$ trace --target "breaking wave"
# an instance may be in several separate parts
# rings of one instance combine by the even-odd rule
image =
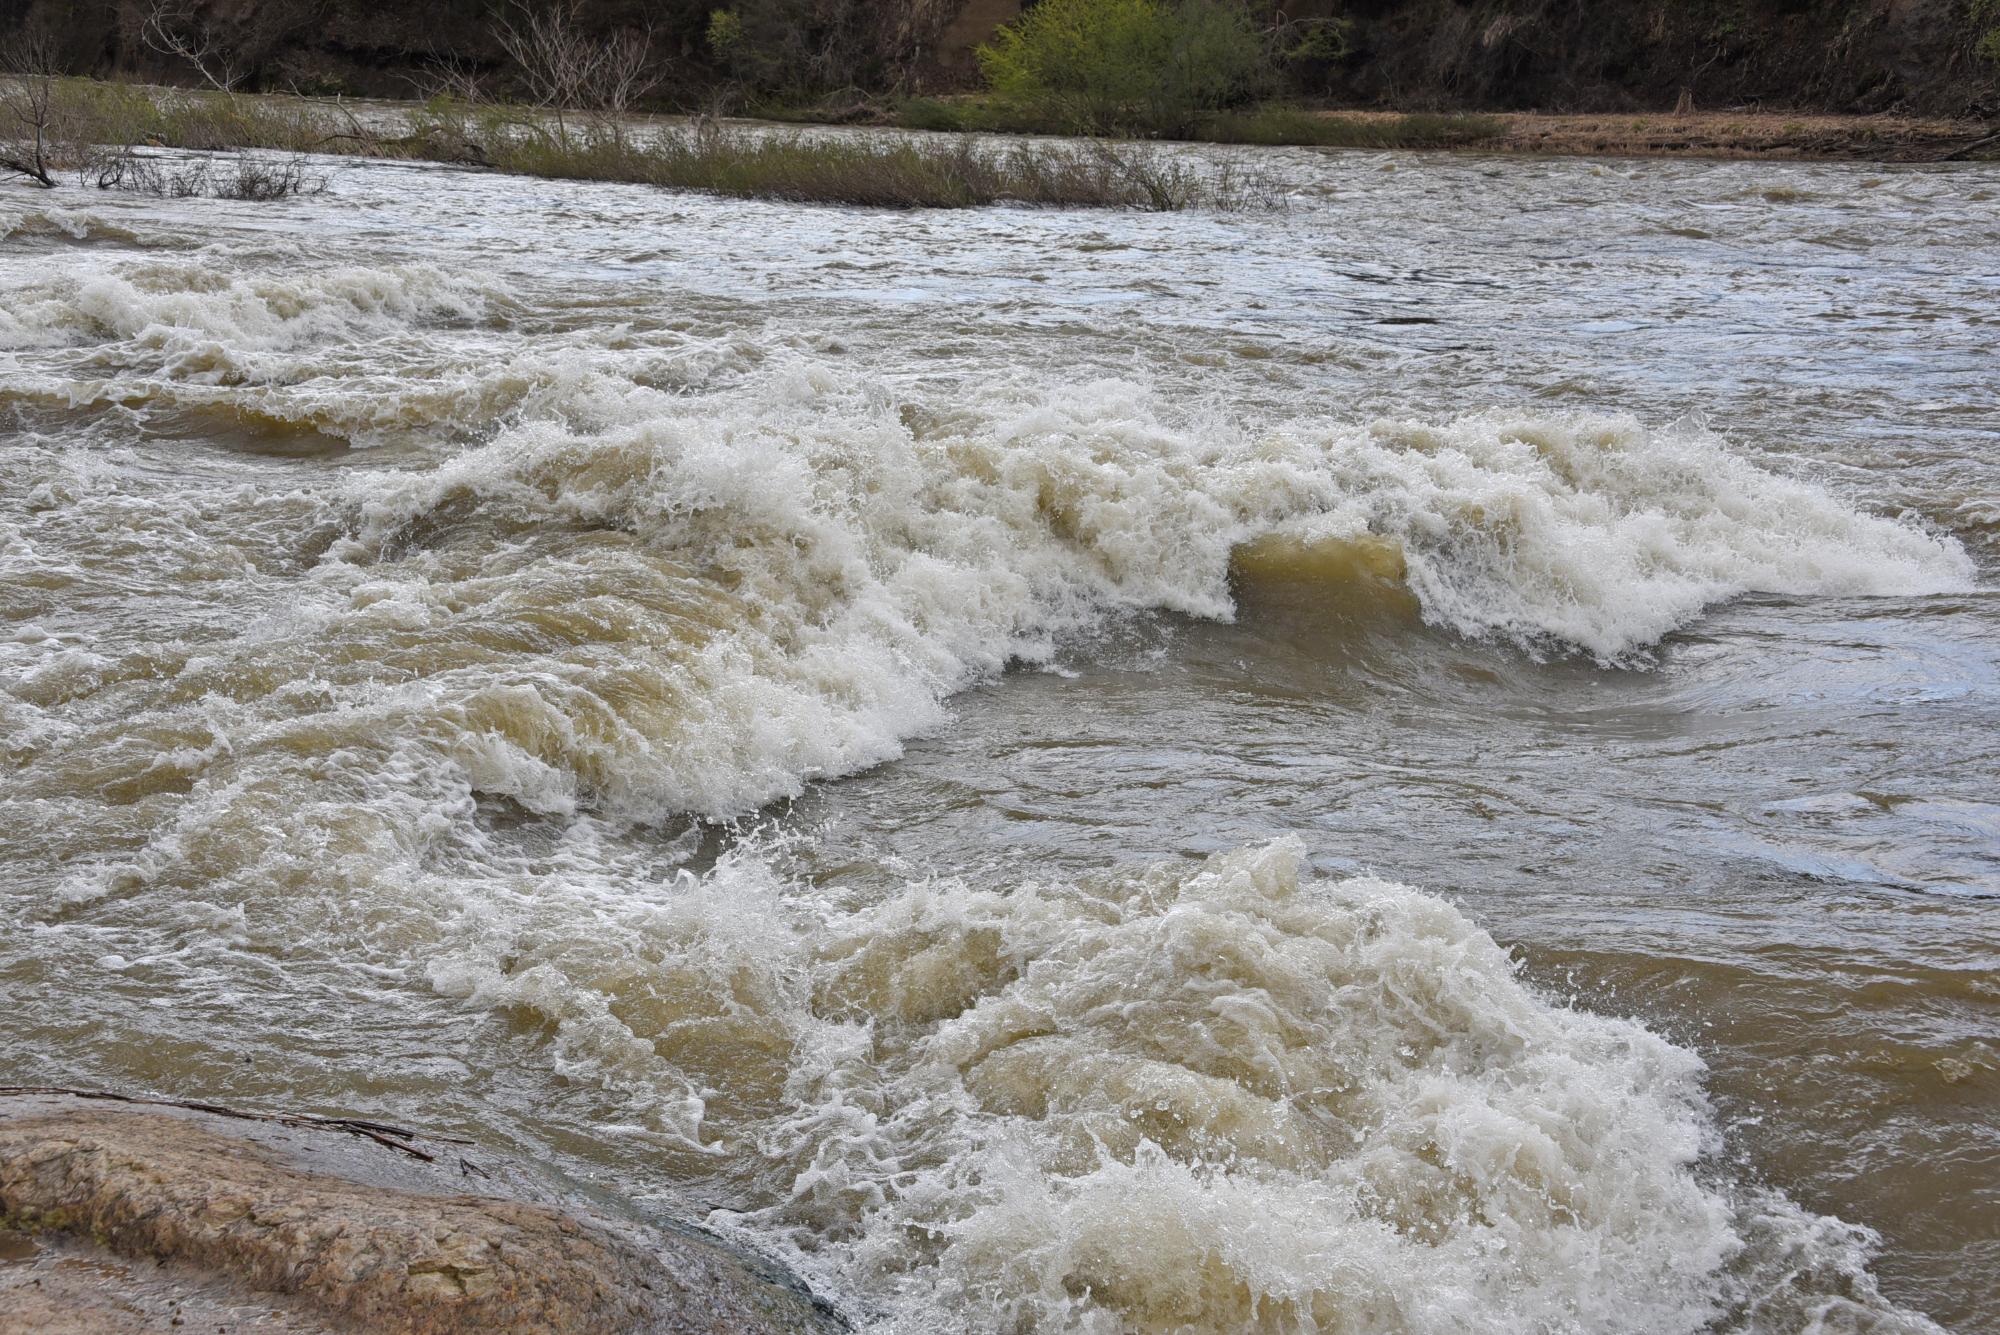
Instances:
[[[18,238],[70,245],[110,245],[148,247],[166,244],[164,239],[139,232],[128,226],[85,210],[52,207],[17,211],[0,211],[0,242]]]
[[[500,303],[499,288],[428,265],[311,270],[290,276],[246,276],[197,258],[164,258],[13,286],[0,317],[0,349],[94,345],[162,377],[237,382],[266,378],[287,364],[278,355],[317,345],[349,346],[426,324],[482,321]]]
[[[1760,467],[1696,428],[1659,430],[1624,417],[1477,415],[1435,424],[1298,419],[1260,426],[1172,410],[1142,385],[1102,380],[1024,395],[995,388],[939,405],[788,347],[744,351],[676,336],[617,336],[625,352],[555,352],[539,369],[466,367],[377,395],[360,376],[361,411],[337,421],[323,369],[246,383],[184,373],[188,359],[249,373],[261,357],[422,344],[426,328],[483,318],[505,295],[421,266],[251,279],[165,262],[59,285],[8,317],[197,386],[150,402],[266,431],[283,422],[337,434],[397,416],[447,436],[422,465],[351,472],[314,494],[245,500],[222,522],[206,483],[181,497],[96,498],[120,512],[99,526],[174,525],[196,531],[160,549],[99,556],[121,588],[217,549],[220,573],[243,569],[240,532],[266,504],[287,515],[230,597],[296,569],[253,633],[205,647],[170,671],[169,700],[231,701],[237,714],[214,740],[231,771],[304,751],[421,755],[463,776],[474,792],[547,814],[593,810],[622,819],[728,818],[895,756],[906,739],[942,725],[953,694],[1015,662],[1040,662],[1117,618],[1154,610],[1228,620],[1244,595],[1399,608],[1451,633],[1618,664],[1645,662],[1653,644],[1715,603],[1746,593],[1917,595],[1971,587],[1964,550],[1905,521],[1865,514],[1822,486]],[[53,519],[31,497],[66,489],[64,455],[50,455],[53,478],[26,490],[20,528],[92,525],[92,497]],[[501,426],[483,445],[451,446],[451,427],[500,410]],[[21,698],[51,692],[30,667]]]
[[[563,1070],[644,1097],[684,1144],[759,1161],[777,1202],[710,1220],[788,1249],[795,1263],[870,1303],[858,1315],[882,1330],[1132,1331],[1458,1331],[1935,1330],[1884,1302],[1866,1271],[1873,1235],[1729,1183],[1712,1162],[1719,1143],[1698,1058],[1639,1027],[1555,1004],[1520,983],[1511,957],[1444,900],[1379,880],[1315,879],[1295,841],[1083,884],[1025,883],[994,890],[923,881],[862,905],[784,885],[749,855],[644,903],[584,886],[567,905],[516,898],[482,903],[428,971],[443,993],[550,1023]]]
[[[670,393],[595,374],[568,385],[561,417],[530,420],[425,472],[374,473],[354,486],[355,533],[322,576],[353,591],[318,634],[365,637],[393,611],[422,643],[448,643],[483,702],[470,730],[527,759],[519,774],[574,776],[598,796],[637,810],[728,816],[894,755],[904,738],[940,724],[950,695],[1012,661],[1039,661],[1117,616],[1150,609],[1229,619],[1238,594],[1288,585],[1333,605],[1356,595],[1413,603],[1426,621],[1463,636],[1509,640],[1534,653],[1582,651],[1606,663],[1642,662],[1655,642],[1715,603],[1744,593],[1913,595],[1969,588],[1973,569],[1958,546],[1899,521],[1864,515],[1821,487],[1755,467],[1700,431],[1652,431],[1629,419],[1470,417],[1443,425],[1290,423],[1256,434],[1163,419],[1144,390],[1111,381],[939,418],[821,364],[791,358],[713,396]]]
[[[1911,1329],[1866,1276],[1869,1236],[1735,1184],[1720,1172],[1699,1059],[1630,1023],[1568,1009],[1522,986],[1506,953],[1445,901],[1381,881],[1316,879],[1291,843],[1089,884],[910,881],[873,898],[798,884],[748,848],[700,878],[675,870],[688,849],[618,836],[688,816],[722,821],[895,756],[909,738],[944,725],[956,692],[1140,612],[1227,619],[1259,596],[1397,610],[1456,635],[1630,665],[1713,604],[1745,594],[1915,596],[1970,588],[1974,570],[1958,544],[1747,460],[1709,433],[1602,415],[1479,414],[1442,422],[1233,421],[1124,382],[958,389],[944,403],[795,348],[701,345],[668,332],[383,388],[345,368],[367,411],[327,410],[326,358],[422,349],[426,329],[494,318],[507,294],[421,266],[236,278],[198,264],[153,263],[41,288],[0,315],[0,346],[71,351],[149,382],[134,411],[200,406],[342,434],[500,419],[478,442],[314,479],[193,471],[172,483],[45,440],[21,447],[22,485],[0,499],[0,558],[9,564],[5,755],[16,771],[0,830],[59,870],[49,918],[109,896],[167,887],[145,911],[201,949],[314,950],[537,1025],[558,1074],[613,1092],[682,1173],[726,1157],[757,1179],[718,1221],[788,1247],[890,1329],[1139,1331]],[[164,590],[193,606],[167,636],[140,618],[121,632],[122,598]],[[518,817],[557,817],[531,855],[494,833]],[[74,608],[104,609],[108,631],[86,643],[56,623]]]

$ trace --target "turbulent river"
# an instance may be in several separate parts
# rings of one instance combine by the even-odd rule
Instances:
[[[734,201],[378,163],[327,162],[328,194],[274,205],[0,191],[0,1077],[385,1116],[513,1147],[645,1214],[693,1219],[785,1261],[869,1331],[2000,1331],[2000,174],[1994,168],[1557,161],[1264,151],[1247,160],[1290,194],[1281,211],[1163,216],[1003,209],[909,214]]]

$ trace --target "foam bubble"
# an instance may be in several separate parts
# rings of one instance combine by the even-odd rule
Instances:
[[[866,1325],[885,1330],[1784,1330],[1843,1320],[1908,1331],[1935,1329],[1883,1302],[1864,1269],[1873,1236],[1729,1182],[1713,1160],[1719,1141],[1697,1057],[1633,1024],[1557,1005],[1520,983],[1509,955],[1443,900],[1376,879],[1317,880],[1295,841],[1138,874],[982,890],[948,881],[913,882],[861,903],[785,883],[747,852],[639,902],[583,886],[567,902],[483,895],[446,940],[430,977],[447,994],[534,1012],[554,1026],[562,1069],[617,1090],[677,1136],[674,1171],[700,1175],[698,1152],[755,1157],[767,1206],[715,1216],[871,1305]]]
[[[1616,654],[1729,589],[1918,590],[1962,577],[1955,548],[1725,456],[1713,441],[1594,419],[1355,430],[1300,425],[1241,439],[1173,427],[1130,385],[1093,385],[942,428],[918,426],[880,389],[801,358],[709,395],[676,395],[596,374],[574,382],[563,418],[529,418],[435,466],[348,473],[326,495],[153,503],[190,535],[175,551],[258,617],[163,656],[34,639],[14,698],[64,722],[27,731],[14,807],[63,874],[50,913],[146,891],[157,932],[213,952],[313,949],[543,1028],[550,1071],[611,1095],[675,1179],[724,1174],[742,1208],[722,1217],[871,1303],[885,1329],[1692,1330],[1782,1308],[1897,1321],[1866,1280],[1866,1235],[1754,1202],[1719,1171],[1699,1059],[1631,1024],[1559,1007],[1520,985],[1504,952],[1444,901],[1380,881],[1316,881],[1293,843],[1093,885],[908,883],[872,899],[799,887],[746,850],[703,879],[671,874],[676,854],[619,832],[684,811],[726,816],[889,756],[977,678],[1138,608],[1230,616],[1233,553],[1315,579],[1402,578],[1427,615],[1472,633],[1557,637]],[[64,470],[50,463],[79,532],[131,502],[124,478]],[[330,514],[345,533],[293,578],[256,544]],[[479,811],[494,800],[557,819],[534,854],[511,852]],[[142,577],[158,544],[134,543],[114,583]]]
[[[7,323],[0,327],[0,348],[121,343],[132,355],[158,361],[165,375],[193,378],[254,378],[265,370],[269,355],[309,345],[348,344],[430,321],[477,321],[504,300],[497,287],[425,264],[384,267],[348,266],[304,271],[284,276],[247,275],[194,258],[131,262],[17,284],[9,292]]]
[[[1753,466],[1699,432],[1653,432],[1622,418],[1468,418],[1436,427],[1294,425],[1235,439],[1162,422],[1150,397],[1127,385],[1100,382],[944,427],[913,427],[907,406],[812,361],[789,357],[716,395],[676,395],[595,374],[569,384],[560,421],[532,420],[429,471],[372,474],[356,484],[361,523],[336,557],[422,621],[426,640],[469,617],[515,628],[478,656],[478,702],[462,720],[489,775],[504,769],[493,741],[579,778],[585,793],[635,809],[729,815],[894,755],[906,738],[940,723],[948,696],[1011,660],[1037,661],[1112,617],[1150,608],[1229,618],[1236,582],[1321,584],[1330,603],[1383,583],[1432,621],[1458,632],[1625,663],[1712,603],[1743,593],[1912,594],[1967,587],[1971,564],[1957,546],[1896,520],[1864,515],[1821,488]],[[352,627],[384,620],[373,593]]]

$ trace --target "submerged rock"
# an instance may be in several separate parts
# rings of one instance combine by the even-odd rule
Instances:
[[[845,1323],[784,1272],[692,1230],[661,1233],[601,1217],[481,1152],[478,1164],[451,1144],[329,1124],[251,1120],[180,1108],[33,1094],[0,1098],[0,1220],[14,1239],[0,1255],[0,1329],[163,1330],[171,1327],[346,1332],[537,1332],[786,1333],[839,1331]]]

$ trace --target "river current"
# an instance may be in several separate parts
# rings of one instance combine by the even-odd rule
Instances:
[[[0,1067],[10,1078],[385,1117],[512,1147],[640,1212],[695,1220],[786,1262],[869,1331],[2000,1331],[2000,169],[1554,160],[1256,150],[1236,160],[1278,187],[1285,207],[1241,213],[872,212],[516,179],[409,164],[326,161],[327,194],[267,205],[6,189],[0,202]]]

